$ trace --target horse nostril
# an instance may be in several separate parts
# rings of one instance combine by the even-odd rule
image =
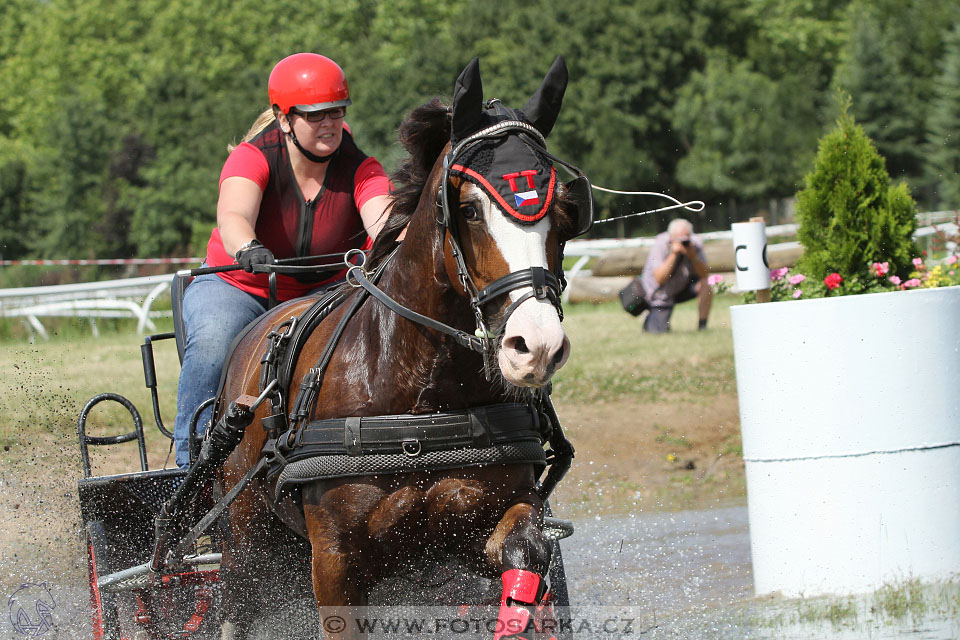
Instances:
[[[519,353],[529,353],[529,350],[523,337],[518,336],[507,339],[504,344],[509,348],[513,349]]]
[[[557,352],[552,360],[552,364],[555,366],[559,364],[563,359],[565,355],[565,347],[561,347]]]

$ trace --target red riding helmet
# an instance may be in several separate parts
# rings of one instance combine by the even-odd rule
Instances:
[[[327,57],[312,53],[299,53],[288,56],[276,64],[269,77],[268,92],[271,105],[277,106],[285,115],[293,107],[302,112],[307,112],[347,106],[351,104],[347,82],[343,71],[339,65]]]

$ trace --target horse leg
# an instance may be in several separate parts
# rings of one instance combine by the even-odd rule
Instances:
[[[546,592],[546,585],[543,579],[549,568],[552,547],[542,532],[541,517],[542,502],[534,495],[526,496],[526,501],[514,503],[504,514],[487,543],[486,548],[487,558],[502,569],[503,591],[494,640],[508,637],[520,640],[528,640],[533,637],[533,614]]]
[[[367,585],[378,559],[360,552],[367,544],[367,523],[370,513],[386,493],[375,486],[359,484],[355,485],[317,482],[305,485],[302,491],[304,515],[311,548],[311,571],[314,594],[323,632],[327,640],[356,638],[356,630],[350,623],[356,616],[356,608],[367,604]],[[358,561],[363,556],[369,566]]]
[[[261,502],[242,494],[230,508],[230,543],[224,545],[220,576],[224,594],[221,612],[221,639],[226,640],[243,640],[253,633],[258,636],[262,633],[251,628],[257,622],[257,628],[267,627],[278,634],[286,635],[274,626],[284,626],[281,613],[285,607],[299,601],[308,593],[306,544],[289,531]]]

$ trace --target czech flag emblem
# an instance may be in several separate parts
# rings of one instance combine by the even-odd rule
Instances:
[[[536,190],[532,190],[528,191],[513,194],[515,198],[515,206],[518,207],[536,205],[540,204],[539,198]]]

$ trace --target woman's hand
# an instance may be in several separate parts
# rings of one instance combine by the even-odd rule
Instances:
[[[242,247],[236,254],[236,262],[247,272],[252,273],[254,265],[263,264],[272,264],[276,261],[272,252],[256,239],[253,239]]]

